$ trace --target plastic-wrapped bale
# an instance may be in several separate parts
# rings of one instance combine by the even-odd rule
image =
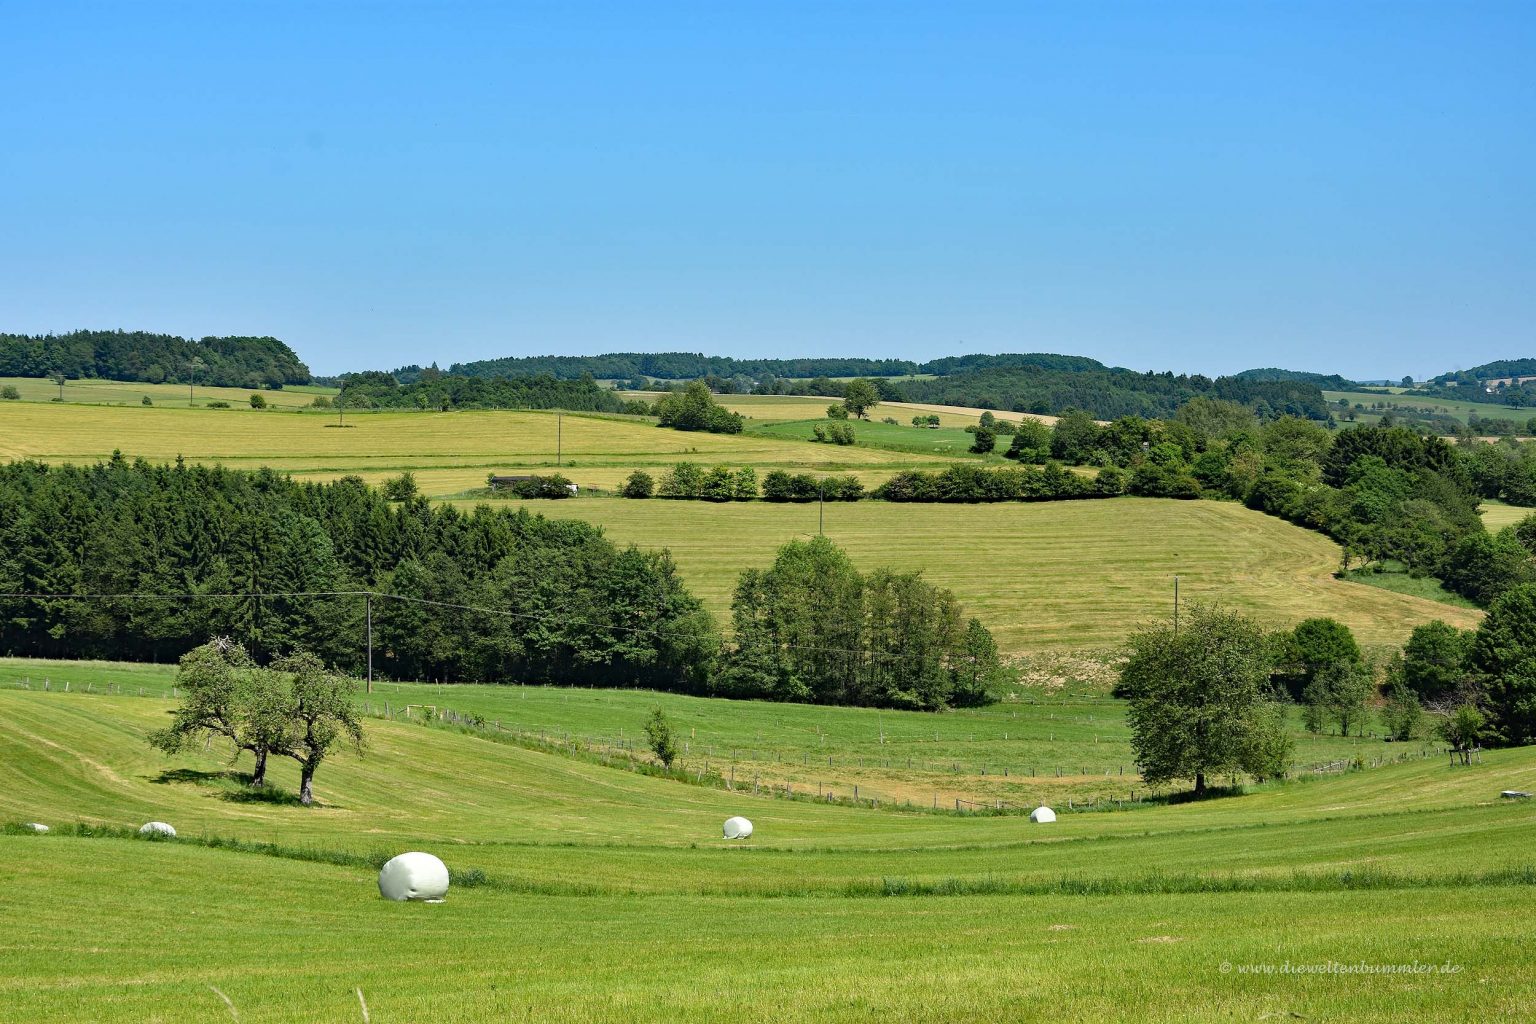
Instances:
[[[381,895],[388,900],[441,902],[449,887],[450,881],[448,870],[443,861],[434,855],[422,852],[407,852],[390,859],[380,871],[378,882]]]
[[[753,832],[753,823],[748,819],[741,816],[733,816],[725,821],[723,827],[724,838],[732,840],[749,838]]]
[[[141,826],[138,831],[142,835],[161,835],[173,839],[177,833],[173,826],[161,821],[150,821]]]
[[[1055,822],[1057,817],[1055,813],[1051,808],[1042,805],[1030,813],[1029,817],[1032,822],[1039,823],[1048,823]]]
[[[26,827],[37,833],[46,833],[50,831],[49,826],[41,823],[34,822],[28,823]]]

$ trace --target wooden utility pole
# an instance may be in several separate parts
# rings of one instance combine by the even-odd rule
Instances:
[[[366,692],[371,694],[373,679],[373,636],[372,613],[372,594],[370,593],[365,596],[366,606],[367,652],[367,669]]]

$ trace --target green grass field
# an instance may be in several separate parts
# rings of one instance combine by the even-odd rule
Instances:
[[[1,909],[6,969],[0,973],[0,1020],[266,1021],[364,1020],[360,991],[373,1021],[721,1021],[753,1015],[788,1021],[1451,1020],[1523,1019],[1536,1003],[1529,921],[1536,902],[1530,841],[1536,807],[1496,798],[1502,788],[1536,788],[1536,751],[1494,752],[1467,769],[1430,757],[1197,803],[1067,815],[1048,827],[1015,816],[937,815],[783,800],[694,786],[407,722],[369,721],[366,755],[340,754],[320,772],[317,807],[243,799],[220,749],[165,758],[142,741],[169,704],[148,698],[0,689],[0,820],[49,822],[53,835],[0,835],[13,877]],[[407,848],[438,852],[461,879],[442,906],[385,903],[376,896],[372,863]],[[182,837],[168,843],[72,835],[74,824],[135,828],[149,818],[171,821]],[[734,846],[719,839],[720,820],[736,812],[754,819],[754,838]],[[1327,964],[1381,968],[1418,961],[1435,972],[1343,973]],[[295,773],[280,765],[274,782],[291,791]]]
[[[623,757],[642,745],[642,725],[653,708],[662,707],[680,732],[682,765],[687,772],[712,771],[741,786],[836,796],[859,799],[943,809],[998,804],[1027,810],[1040,803],[1099,803],[1157,794],[1137,778],[1122,702],[1107,697],[1111,671],[1025,682],[998,706],[943,714],[721,700],[655,692],[511,685],[442,685],[377,681],[372,692],[357,695],[369,712],[425,721],[427,711],[482,717],[494,734],[539,748],[573,741],[582,749]],[[0,687],[60,691],[169,697],[175,679],[173,666],[0,659]],[[1379,739],[1305,733],[1298,712],[1291,717],[1297,762],[1301,768],[1336,767],[1357,759],[1374,764],[1423,753],[1424,745],[1391,744]],[[1073,669],[1046,659],[1025,676]]]
[[[1532,418],[1533,410],[1529,408],[1431,397],[1410,392],[1404,392],[1399,388],[1389,395],[1354,392],[1323,391],[1324,398],[1335,407],[1340,399],[1347,400],[1352,406],[1357,403],[1364,405],[1369,414],[1376,402],[1399,406],[1406,410],[1423,409],[1455,418],[1464,423],[1474,414],[1482,418],[1507,419],[1523,424]]]
[[[960,427],[916,428],[909,423],[892,425],[881,422],[848,420],[847,424],[853,429],[858,446],[930,455],[976,460],[985,458],[968,452],[975,437]],[[825,427],[834,422],[824,416],[818,419],[793,420],[753,427],[751,431],[755,435],[796,440],[812,440],[815,426]],[[994,455],[984,457],[989,461],[1003,462],[1000,450]],[[1009,438],[1001,437],[1002,447],[1006,449]]]

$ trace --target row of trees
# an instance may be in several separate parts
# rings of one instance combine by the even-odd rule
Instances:
[[[12,463],[0,468],[0,590],[38,596],[0,599],[0,655],[174,661],[213,636],[236,636],[258,666],[276,665],[301,650],[346,673],[362,671],[370,603],[375,669],[387,677],[468,681],[509,679],[706,693],[762,691],[762,696],[914,706],[981,698],[933,674],[927,645],[893,656],[883,640],[861,656],[875,662],[839,684],[761,686],[744,682],[740,648],[725,643],[701,603],[683,586],[669,553],[617,547],[590,524],[490,506],[466,512],[425,502],[404,479],[391,488],[392,500],[353,477],[327,484],[298,483],[271,471],[246,472],[184,464],[156,465],[119,456],[91,467]],[[888,591],[913,629],[930,617],[944,672],[959,672],[958,640],[968,628],[953,597],[913,576],[871,575],[869,598]],[[818,627],[852,638],[880,635],[878,607],[818,605]]]
[[[749,467],[735,468],[718,466],[707,469],[694,463],[679,463],[663,475],[659,484],[644,470],[635,470],[620,488],[621,496],[646,500],[654,496],[671,499],[725,502],[761,499],[769,502],[856,501],[865,496],[863,484],[853,475],[818,477],[808,474],[793,474],[780,470],[769,471],[759,483],[756,471]]]
[[[1149,784],[1191,779],[1196,794],[1205,792],[1212,776],[1246,774],[1260,781],[1283,776],[1292,766],[1294,747],[1286,722],[1288,705],[1299,698],[1305,727],[1319,733],[1335,722],[1342,736],[1363,731],[1373,704],[1396,739],[1408,740],[1433,733],[1466,759],[1483,742],[1515,746],[1536,740],[1536,589],[1504,596],[1475,636],[1461,637],[1443,624],[1417,632],[1405,651],[1378,666],[1368,664],[1347,627],[1331,619],[1310,619],[1290,631],[1272,635],[1242,614],[1197,605],[1180,624],[1155,627],[1133,635],[1115,693],[1129,700],[1128,718],[1139,770]],[[1446,660],[1455,662],[1454,684],[1446,680]],[[1457,654],[1447,659],[1446,642]],[[1470,651],[1470,666],[1459,659]]]
[[[722,691],[728,695],[761,699],[933,710],[990,703],[1003,673],[994,640],[977,619],[966,619],[952,591],[930,585],[917,573],[897,573],[884,569],[861,574],[842,551],[824,537],[791,542],[780,549],[772,568],[742,573],[732,603],[735,643],[722,668]]]
[[[337,400],[352,408],[443,410],[462,409],[546,409],[650,415],[654,409],[646,402],[625,402],[610,390],[600,386],[591,378],[562,379],[546,374],[497,378],[468,377],[427,371],[410,383],[401,383],[389,374],[374,372],[347,375],[342,381],[342,397]]]
[[[1081,411],[1068,412],[1049,430],[1038,423],[1019,423],[1007,455],[1022,462],[1059,461],[1124,469],[1123,492],[1147,496],[1231,499],[1333,537],[1346,548],[1346,565],[1395,565],[1414,575],[1437,576],[1452,590],[1484,606],[1511,585],[1536,579],[1536,523],[1490,535],[1477,512],[1480,501],[1497,497],[1516,504],[1536,503],[1536,445],[1468,440],[1454,444],[1406,427],[1376,425],[1333,431],[1318,423],[1290,417],[1263,423],[1236,403],[1197,399],[1182,406],[1172,420],[1160,421],[1127,416],[1103,426]]]
[[[258,388],[310,383],[309,369],[286,344],[272,337],[205,337],[197,341],[163,333],[82,330],[60,335],[0,334],[0,376],[90,378],[157,383],[198,383],[222,386]]]
[[[1256,380],[1228,377],[1212,379],[1203,376],[1137,372],[1094,364],[1055,365],[1051,356],[1052,366],[1035,366],[1028,363],[981,367],[928,378],[881,379],[873,381],[882,400],[950,405],[1051,415],[1066,409],[1080,409],[1101,420],[1121,417],[1172,418],[1180,407],[1197,398],[1233,402],[1264,421],[1287,415],[1327,422],[1332,414],[1318,384],[1302,380]],[[771,393],[842,397],[849,385],[821,378],[804,381],[773,381]]]
[[[374,606],[375,665],[395,678],[510,679],[702,689],[719,637],[699,602],[683,586],[666,554],[618,548],[588,523],[546,520],[525,510],[483,506],[468,513],[413,497],[395,503],[354,477],[328,484],[301,484],[271,471],[247,472],[182,464],[157,466],[116,456],[108,463],[87,467],[13,463],[0,468],[0,591],[55,595],[172,594],[170,598],[75,599],[64,597],[0,599],[0,654],[171,662],[212,635],[237,636],[260,662],[297,650],[311,651],[327,663],[355,673],[363,666],[366,606],[362,597],[262,597],[266,594],[371,591],[399,596]],[[488,612],[439,607],[425,602],[486,608]]]

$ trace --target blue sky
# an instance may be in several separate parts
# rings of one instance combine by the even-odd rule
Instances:
[[[523,354],[668,349],[739,355],[853,354],[923,358],[968,351],[1053,351],[1094,356],[1116,365],[1219,373],[1268,364],[1394,378],[1536,353],[1536,3],[620,3],[0,3],[0,330],[30,333],[116,326],[187,334],[271,333],[290,342],[317,372]]]

